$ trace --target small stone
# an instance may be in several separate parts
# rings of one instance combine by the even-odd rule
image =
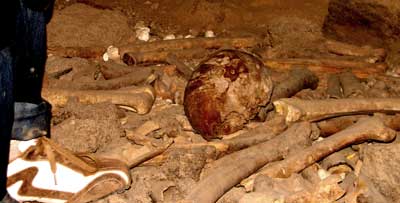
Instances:
[[[170,35],[166,35],[163,39],[164,40],[171,40],[176,39],[175,35],[173,34],[168,34]]]
[[[106,52],[107,56],[107,58],[111,59],[112,60],[118,60],[120,59],[119,50],[118,48],[111,45],[111,46],[108,47]]]
[[[146,42],[150,39],[150,28],[146,27],[141,27],[143,28],[138,28],[136,31],[136,36],[139,40],[143,41],[147,41]]]
[[[105,52],[102,57],[103,57],[103,59],[106,63],[109,59],[109,57],[107,52]]]
[[[323,180],[330,176],[331,175],[330,172],[327,171],[323,169],[319,169],[317,172],[319,177],[320,177],[321,180]]]
[[[213,31],[211,30],[207,30],[205,33],[205,37],[209,37],[210,38],[215,37],[215,35]]]

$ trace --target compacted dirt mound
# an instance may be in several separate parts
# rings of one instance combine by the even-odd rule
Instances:
[[[53,121],[59,119],[66,119],[52,128],[52,137],[55,141],[73,152],[82,153],[93,153],[100,149],[100,150],[113,140],[123,136],[125,134],[119,122],[117,110],[114,105],[107,103],[102,103],[89,106],[72,102],[68,106],[58,112],[57,116],[53,118]]]
[[[48,27],[48,46],[51,47],[55,46],[70,47],[107,47],[111,45],[116,45],[127,42],[135,37],[134,32],[129,28],[126,17],[119,12],[107,10],[97,9],[84,4],[74,4],[64,9],[54,12],[53,17]]]
[[[372,42],[379,43],[383,40],[398,40],[400,37],[400,2],[393,0],[331,0],[329,4],[329,14],[326,19],[324,26],[324,30],[329,34],[337,35],[342,40],[353,40],[360,43],[365,42],[371,43]]]

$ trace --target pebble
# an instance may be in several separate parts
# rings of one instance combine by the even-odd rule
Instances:
[[[215,37],[215,35],[213,31],[211,30],[207,30],[205,33],[205,37],[209,37],[210,38]]]
[[[141,27],[143,28],[137,28],[136,31],[136,36],[139,40],[143,41],[147,41],[146,42],[150,39],[150,28],[146,27]]]
[[[168,34],[170,35],[166,35],[163,39],[164,40],[171,40],[176,39],[175,35],[173,34]]]

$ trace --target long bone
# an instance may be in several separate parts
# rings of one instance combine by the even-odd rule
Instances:
[[[207,203],[216,202],[224,193],[237,184],[244,178],[250,175],[267,163],[281,159],[293,148],[310,144],[311,124],[306,122],[303,122],[295,124],[287,130],[278,136],[270,140],[253,146],[233,153],[223,157],[214,162],[212,168],[210,168],[207,175],[201,180],[197,184],[186,197],[182,202],[201,203]]]
[[[305,100],[290,98],[286,98],[273,102],[276,110],[280,114],[286,116],[286,122],[294,122],[300,120],[313,121],[317,121],[329,118],[348,115],[363,114],[369,114],[377,112],[393,113],[400,112],[400,99],[396,98],[364,98],[360,99],[356,98],[340,99],[311,100]]]
[[[259,175],[266,175],[270,177],[288,178],[291,174],[299,172],[307,167],[329,155],[350,145],[365,142],[370,140],[382,142],[388,142],[393,140],[396,136],[397,132],[386,126],[381,119],[374,117],[359,120],[358,122],[351,126],[309,147],[292,154],[290,156],[279,162],[266,167],[256,174]],[[252,184],[256,176],[254,175],[245,181],[241,181],[243,186],[244,184],[246,188],[252,188]]]
[[[136,86],[123,89],[115,90],[76,90],[54,89],[43,89],[42,96],[54,106],[59,107],[65,106],[69,98],[73,97],[77,98],[79,102],[89,104],[105,102],[110,102],[124,109],[130,110],[135,112],[139,114],[144,114],[148,113],[151,109],[155,99],[155,95],[153,87],[147,85],[143,86]]]

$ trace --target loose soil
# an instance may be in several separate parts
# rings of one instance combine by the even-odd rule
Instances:
[[[371,41],[365,40],[365,32],[354,32],[350,38],[343,40],[343,36],[323,31],[325,19],[328,14],[328,0],[195,0],[156,0],[148,1],[126,0],[57,0],[52,20],[48,25],[48,37],[49,55],[46,67],[45,88],[68,88],[68,84],[76,82],[104,81],[97,65],[102,60],[102,56],[90,57],[64,57],[51,52],[51,48],[82,47],[88,48],[95,47],[106,48],[112,45],[118,47],[131,43],[146,43],[136,39],[135,26],[141,24],[150,28],[150,41],[158,41],[171,34],[178,38],[190,35],[203,38],[205,31],[212,30],[217,37],[234,37],[249,36],[259,38],[261,46],[249,50],[264,59],[279,58],[307,58],[316,59],[341,57],[330,53],[322,43],[328,39],[334,39],[361,46],[381,47],[389,50],[394,49],[375,36]],[[126,160],[140,155],[144,148],[160,147],[173,140],[174,142],[167,151],[130,169],[132,184],[129,190],[117,194],[113,194],[96,202],[103,203],[124,203],[177,202],[185,197],[201,178],[203,169],[220,156],[212,146],[206,146],[189,148],[172,146],[194,143],[207,143],[204,139],[192,129],[185,115],[182,103],[185,81],[176,70],[155,71],[162,75],[167,85],[163,86],[164,90],[174,92],[168,98],[158,95],[150,113],[143,115],[121,109],[112,103],[80,104],[72,97],[65,108],[53,108],[52,139],[74,152],[92,153]],[[367,177],[373,177],[371,180],[375,188],[390,202],[399,201],[399,185],[400,176],[396,173],[400,160],[397,143],[389,144],[371,144],[360,150],[356,147],[348,148],[365,163],[362,170]],[[317,183],[307,180],[304,175],[299,173],[286,180],[267,178],[258,180],[258,192],[246,193],[243,187],[234,187],[220,199],[218,203],[251,202],[268,202],[312,188]],[[365,94],[357,97],[397,97],[400,92],[398,86],[400,79],[391,76],[366,73],[366,77],[360,79]],[[305,89],[294,97],[305,99],[327,99],[326,89],[329,72],[317,72],[321,82],[316,90]],[[129,140],[126,136],[127,132],[135,130],[148,121],[153,121],[159,124],[159,128],[147,134],[144,140]],[[242,130],[226,137],[231,138],[266,125],[276,115],[270,114],[266,122],[250,121]],[[286,69],[272,73],[274,84],[281,82],[290,70]],[[183,58],[183,63],[192,68],[199,63],[199,59]],[[388,56],[395,61],[399,56],[391,52]],[[358,202],[371,202],[372,200],[360,197]],[[72,67],[70,72],[53,77],[59,73]],[[131,154],[123,154],[127,147],[131,148]]]

